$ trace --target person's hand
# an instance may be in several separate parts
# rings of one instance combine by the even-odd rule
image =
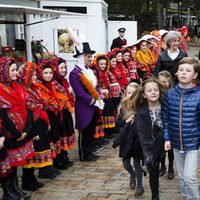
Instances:
[[[52,130],[51,129],[51,125],[48,125],[48,131]]]
[[[95,106],[102,110],[103,110],[105,104],[104,104],[103,100],[96,100],[95,104],[93,105]]]
[[[35,140],[36,140],[36,141],[40,139],[39,135],[36,136],[32,139]]]
[[[23,133],[22,133],[21,137],[16,140],[19,141],[20,141],[24,139],[27,135],[27,133],[25,132]]]
[[[170,141],[166,141],[164,144],[164,147],[165,151],[171,150],[171,142]]]
[[[5,137],[0,137],[0,151],[4,146]]]
[[[133,123],[135,118],[134,115],[132,115],[128,118],[127,118],[125,122],[128,123],[130,122],[132,124]]]

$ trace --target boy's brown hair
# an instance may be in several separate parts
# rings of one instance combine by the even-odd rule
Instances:
[[[186,57],[182,59],[181,59],[178,64],[178,66],[182,65],[183,64],[189,64],[194,66],[194,69],[195,73],[200,73],[200,62],[194,58],[192,57]]]

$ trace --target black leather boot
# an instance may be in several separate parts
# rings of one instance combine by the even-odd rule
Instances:
[[[14,191],[13,185],[13,181],[11,180],[6,180],[2,181],[3,196],[3,200],[24,200],[24,198],[20,198],[18,194]]]
[[[29,200],[31,197],[32,196],[28,193],[23,192],[18,186],[18,180],[16,176],[12,181],[12,183],[14,191],[19,197],[24,199],[25,200]]]

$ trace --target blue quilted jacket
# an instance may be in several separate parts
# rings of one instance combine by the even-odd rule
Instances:
[[[192,88],[187,89],[183,89],[176,85],[175,87],[169,90],[165,96],[162,106],[163,133],[164,139],[166,141],[171,141],[173,148],[183,151],[194,150],[199,148],[200,144],[200,86],[196,86]]]

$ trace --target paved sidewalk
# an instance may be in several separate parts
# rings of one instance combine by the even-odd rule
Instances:
[[[42,200],[46,199],[51,200],[128,200],[137,199],[133,196],[136,191],[129,189],[129,176],[127,172],[123,169],[122,165],[121,160],[118,156],[118,149],[113,150],[111,146],[112,142],[110,140],[110,144],[106,146],[99,154],[101,157],[99,161],[93,162],[80,162],[77,156],[77,150],[71,151],[71,159],[75,162],[74,166],[67,170],[62,171],[62,175],[52,181],[43,181],[46,185],[44,188],[32,194],[32,199],[37,200]],[[177,174],[173,180],[168,180],[166,174],[160,178],[160,200],[181,200],[178,188],[178,183]],[[143,197],[139,199],[151,199],[151,197],[148,182],[148,177],[144,177],[144,188],[145,192]]]
[[[71,159],[75,162],[74,166],[67,170],[63,171],[60,176],[53,180],[47,180],[41,179],[39,180],[45,183],[45,187],[36,192],[32,192],[32,198],[30,199],[37,200],[135,200],[134,196],[135,191],[129,188],[129,176],[127,172],[123,169],[122,165],[121,160],[118,156],[118,149],[113,150],[111,146],[112,142],[112,140],[99,154],[101,158],[95,162],[80,162],[77,155],[77,149],[72,150],[69,152]],[[181,200],[178,188],[177,174],[173,180],[168,180],[166,174],[160,178],[160,200]],[[138,199],[143,199],[147,200],[151,199],[151,197],[148,182],[148,177],[143,177],[144,183],[144,189],[145,191],[144,196]],[[0,194],[1,197],[1,191]]]

